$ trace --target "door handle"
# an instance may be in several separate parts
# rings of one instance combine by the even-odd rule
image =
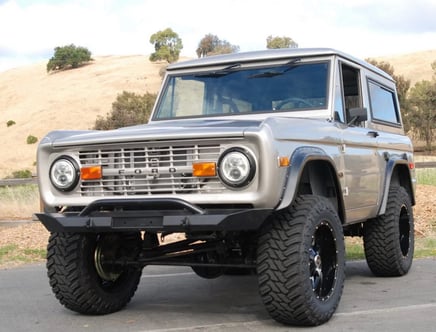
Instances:
[[[367,134],[367,135],[375,138],[379,136],[379,133],[376,131],[369,131]]]

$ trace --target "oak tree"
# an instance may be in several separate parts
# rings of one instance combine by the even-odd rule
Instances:
[[[198,57],[200,58],[213,55],[224,54],[235,53],[239,52],[239,46],[232,44],[225,40],[221,40],[218,36],[210,34],[206,34],[200,41],[198,47],[196,51]]]
[[[64,46],[55,48],[53,57],[49,61],[46,66],[47,72],[57,70],[61,70],[71,68],[76,68],[92,60],[91,53],[87,48],[79,46],[76,47],[74,44]]]
[[[179,59],[180,53],[183,48],[182,40],[181,39],[176,32],[174,32],[171,28],[167,28],[167,29],[159,31],[153,34],[150,38],[150,43],[154,45],[155,52],[151,54],[149,59],[153,62],[161,60],[164,60],[170,63],[176,62]]]
[[[271,35],[267,37],[267,49],[271,49],[290,48],[298,48],[298,45],[292,38],[284,36],[282,37],[275,36],[275,38]]]

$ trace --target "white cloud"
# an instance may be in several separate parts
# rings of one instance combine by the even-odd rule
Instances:
[[[179,34],[184,44],[183,55],[194,56],[198,43],[205,34],[211,33],[240,47],[241,51],[265,49],[267,35],[290,36],[302,47],[333,47],[360,57],[409,52],[436,48],[436,21],[432,16],[436,10],[435,0],[400,1],[396,0],[330,0],[326,1],[312,0],[301,1],[277,0],[223,0],[217,1],[181,0],[168,0],[164,2],[133,0],[122,1],[110,0],[87,1],[59,0],[32,1],[28,0],[10,0],[0,2],[0,70],[33,59],[47,59],[52,55],[54,47],[72,43],[89,48],[94,55],[125,54],[150,54],[153,50],[148,38],[154,33],[169,27]]]

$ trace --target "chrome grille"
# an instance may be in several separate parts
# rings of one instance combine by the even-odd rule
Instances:
[[[85,196],[148,195],[171,194],[214,193],[222,192],[225,188],[217,176],[209,177],[193,177],[192,172],[192,163],[197,162],[217,162],[221,149],[220,145],[182,145],[146,146],[125,147],[113,149],[93,149],[78,152],[82,167],[102,165],[102,179],[81,181],[80,194]]]

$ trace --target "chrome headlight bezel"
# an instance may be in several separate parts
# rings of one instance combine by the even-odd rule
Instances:
[[[233,147],[224,151],[218,160],[218,174],[222,182],[227,186],[231,188],[242,188],[250,184],[253,179],[256,172],[256,165],[255,160],[251,153],[245,149],[237,147]]]
[[[80,175],[80,170],[78,165],[76,161],[71,157],[63,155],[57,158],[52,164],[50,168],[49,173],[50,180],[54,188],[58,190],[63,192],[67,192],[73,190],[77,185],[79,181]],[[62,180],[61,177],[65,177]]]

